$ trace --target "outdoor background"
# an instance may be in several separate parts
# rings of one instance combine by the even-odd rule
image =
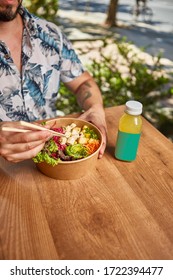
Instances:
[[[93,1],[87,0],[33,0],[24,0],[24,5],[33,13],[57,24],[70,39],[87,70],[91,73],[98,84],[101,90],[105,107],[114,106],[123,104],[130,99],[134,99],[143,103],[144,108],[143,115],[168,138],[173,142],[173,33],[173,0],[148,0],[146,5],[150,8],[148,16],[142,12],[138,17],[132,14],[136,0],[97,0]],[[80,111],[74,96],[61,84],[61,89],[58,94],[57,103],[57,109],[59,113],[67,114]]]

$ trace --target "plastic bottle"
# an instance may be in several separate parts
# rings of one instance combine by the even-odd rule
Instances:
[[[126,107],[125,111],[123,115],[120,119],[119,124],[118,134],[116,144],[115,153],[115,157],[120,160],[127,161],[132,161],[136,159],[137,152],[141,133],[142,125],[142,117],[141,119],[142,107],[143,107],[141,103],[137,101],[130,101],[126,102]]]

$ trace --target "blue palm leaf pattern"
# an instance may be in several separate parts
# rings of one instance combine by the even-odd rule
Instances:
[[[3,57],[0,57],[0,77],[3,75],[7,76],[10,75],[15,74],[15,71],[14,71]]]
[[[28,79],[26,81],[27,88],[29,89],[29,93],[30,95],[33,99],[36,104],[38,104],[38,106],[42,106],[45,105],[45,100],[41,90],[40,89],[39,85],[36,82],[36,81]]]
[[[51,67],[57,70],[58,71],[60,71],[60,66],[61,68],[60,62],[59,60],[59,63],[51,65]]]
[[[46,56],[50,55],[54,55],[58,53],[59,53],[59,49],[56,42],[55,41],[53,37],[50,37],[50,35],[44,31],[43,30],[39,30],[42,28],[38,28],[38,32],[39,31],[36,36],[41,40],[40,46],[41,46],[42,53]]]
[[[53,35],[54,34],[57,38],[57,29],[56,29],[52,27],[48,24],[46,26],[49,32],[49,34],[50,32],[52,37]]]
[[[80,63],[80,61],[77,55],[73,49],[68,49],[65,45],[62,50],[62,55],[64,59],[67,59],[71,61],[76,63]]]
[[[34,79],[27,79],[26,82],[26,86],[29,91],[30,96],[32,97],[34,101],[37,106],[44,106],[46,101],[45,100],[45,96],[47,92],[48,87],[48,83],[52,72],[52,70],[49,70],[48,72],[43,75],[43,86],[44,84],[43,92],[41,89],[39,84],[37,80],[37,78],[36,76],[34,81]]]
[[[9,94],[5,94],[0,91],[0,103],[2,108],[6,111],[8,111],[11,107],[12,109],[13,104],[12,100],[9,96],[11,95],[10,91]],[[18,92],[19,94],[19,91]]]
[[[48,70],[50,71],[47,71],[47,73],[43,75],[44,79],[44,97],[46,94],[48,89],[49,81],[50,78],[52,73],[52,70]]]
[[[26,64],[29,59],[29,58],[23,51],[22,54],[22,65],[26,65]]]
[[[41,65],[39,64],[34,63],[30,63],[28,64],[29,70],[26,71],[25,74],[27,78],[28,79],[32,79],[30,80],[34,79],[37,83],[37,84],[41,84],[42,82],[42,76]]]
[[[7,116],[15,121],[21,121],[19,120],[29,121],[28,117],[25,110],[23,106],[17,106],[14,110],[14,108],[11,110],[7,112]]]

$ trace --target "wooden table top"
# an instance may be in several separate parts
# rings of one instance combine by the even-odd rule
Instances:
[[[12,260],[32,260],[41,259],[50,260],[54,259],[71,260],[99,260],[106,259],[129,260],[147,259],[152,260],[163,259],[173,259],[173,146],[171,142],[145,120],[143,120],[143,129],[138,151],[137,159],[132,163],[118,161],[114,157],[114,152],[119,119],[124,109],[123,105],[105,109],[108,128],[108,139],[107,148],[103,158],[98,160],[96,168],[86,176],[80,179],[68,181],[51,179],[38,171],[31,160],[16,164],[8,163],[1,157],[0,162],[0,259]]]

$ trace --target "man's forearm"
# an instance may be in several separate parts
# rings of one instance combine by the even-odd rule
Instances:
[[[93,79],[92,77],[80,85],[75,94],[76,94],[77,99],[78,103],[82,109],[87,110],[92,107],[99,106],[103,106],[102,98],[101,93],[97,85]]]
[[[99,89],[92,76],[86,71],[81,76],[66,84],[67,88],[75,94],[77,99],[78,103],[82,109],[86,110],[85,111],[92,107],[100,106],[101,108],[103,105],[101,93]]]

